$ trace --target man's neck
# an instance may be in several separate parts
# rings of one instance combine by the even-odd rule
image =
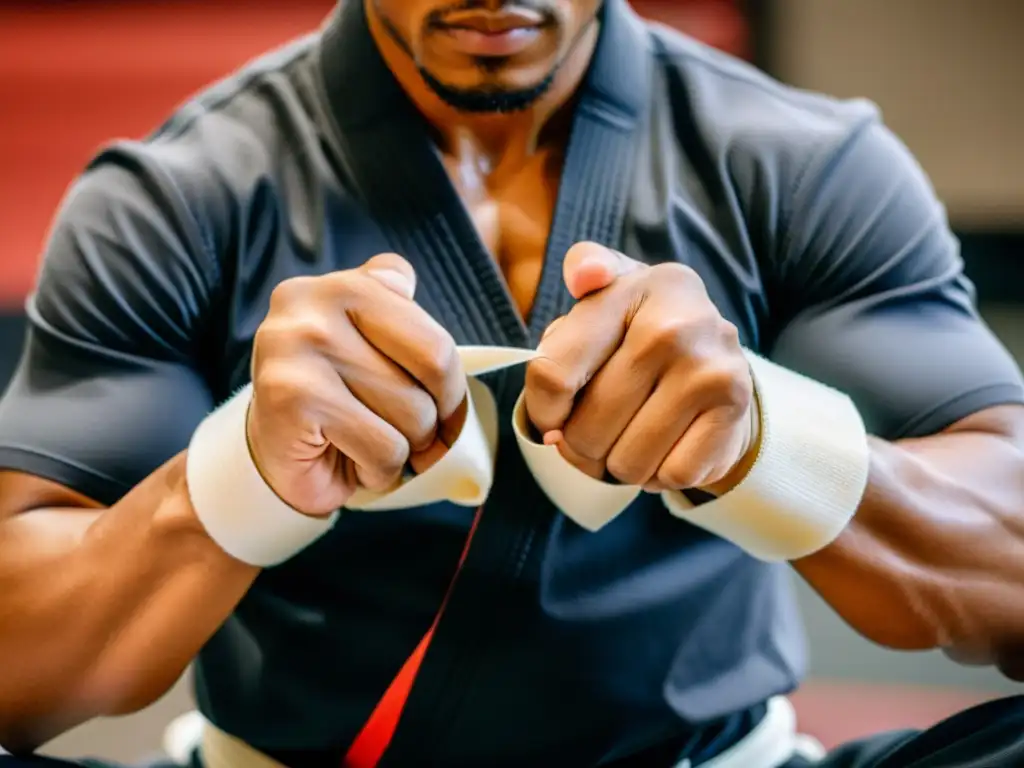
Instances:
[[[460,112],[441,100],[424,81],[414,61],[389,35],[371,3],[367,3],[367,16],[371,35],[386,64],[408,97],[436,131],[438,144],[442,151],[457,157],[476,156],[483,158],[492,170],[521,164],[523,160],[545,146],[564,143],[567,139],[573,99],[585,76],[595,49],[599,33],[599,24],[593,24],[577,42],[558,70],[551,85],[537,101],[526,109],[511,113],[479,114]]]

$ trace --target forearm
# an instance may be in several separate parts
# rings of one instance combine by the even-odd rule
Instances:
[[[47,509],[12,515],[0,524],[0,658],[9,660],[0,679],[0,742],[10,750],[32,747],[91,717],[135,710],[160,696],[176,679],[245,593],[259,570],[228,557],[206,536],[192,511],[185,486],[183,456],[177,457],[147,479],[108,510]]]
[[[795,563],[795,567],[850,625],[875,642],[899,649],[939,648],[999,663],[1007,673],[1013,674],[1014,658],[1024,640],[1024,482],[1024,457],[1019,434],[996,435],[967,420],[952,431],[928,438],[891,443],[872,440],[870,478],[865,496],[849,527],[832,545]]]

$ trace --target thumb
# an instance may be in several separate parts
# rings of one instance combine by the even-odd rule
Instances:
[[[616,278],[643,268],[647,265],[630,258],[619,252],[593,242],[580,242],[571,247],[566,254],[563,264],[563,277],[570,294],[577,300],[602,289],[614,282]]]
[[[411,265],[402,257],[393,253],[383,253],[375,256],[368,260],[360,269],[391,290],[409,300],[413,299],[416,287],[416,275]]]

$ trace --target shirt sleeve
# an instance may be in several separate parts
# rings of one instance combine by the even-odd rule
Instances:
[[[957,241],[949,228],[944,211],[923,171],[903,144],[875,119],[866,121],[809,169],[797,190],[784,241],[776,257],[776,292],[772,314],[782,319],[768,354],[777,362],[848,393],[859,408],[870,433],[888,439],[932,434],[988,406],[1024,403],[1024,387],[1018,365],[977,313],[973,287],[964,274]]]
[[[35,291],[27,303],[28,329],[24,351],[11,383],[0,401],[0,469],[19,470],[60,483],[101,503],[110,504],[187,445],[191,433],[212,406],[211,392],[200,369],[215,277],[214,262],[202,251],[202,236],[171,180],[127,151],[106,152],[71,188],[53,225]]]

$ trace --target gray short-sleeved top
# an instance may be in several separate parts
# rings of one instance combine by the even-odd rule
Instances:
[[[577,239],[602,241],[646,262],[680,261],[693,267],[748,346],[851,394],[873,433],[889,439],[930,433],[987,406],[1024,402],[1019,368],[978,316],[944,212],[920,168],[870,105],[801,93],[675,33],[640,22],[622,0],[608,0],[596,59],[580,96],[542,279],[529,322],[522,321],[438,161],[425,130],[373,48],[359,2],[346,3],[318,33],[257,61],[183,105],[152,137],[105,148],[71,188],[56,220],[28,312],[31,327],[22,363],[0,405],[0,466],[47,477],[109,504],[186,445],[199,419],[248,378],[251,343],[275,285],[285,278],[354,267],[379,251],[399,251],[418,269],[420,302],[462,343],[532,346],[548,323],[572,305],[559,277],[561,255]],[[464,766],[595,765],[743,712],[798,683],[805,660],[786,568],[757,563],[732,546],[665,514],[654,497],[644,497],[603,531],[588,534],[557,514],[526,472],[509,433],[502,432],[496,482],[467,561],[407,707],[386,764]],[[199,657],[198,690],[202,710],[220,726],[295,765],[329,763],[351,741],[402,662],[430,624],[455,568],[473,510],[442,504],[390,514],[344,514],[334,532],[285,565],[266,571]],[[523,374],[514,371],[488,377],[506,422]]]

